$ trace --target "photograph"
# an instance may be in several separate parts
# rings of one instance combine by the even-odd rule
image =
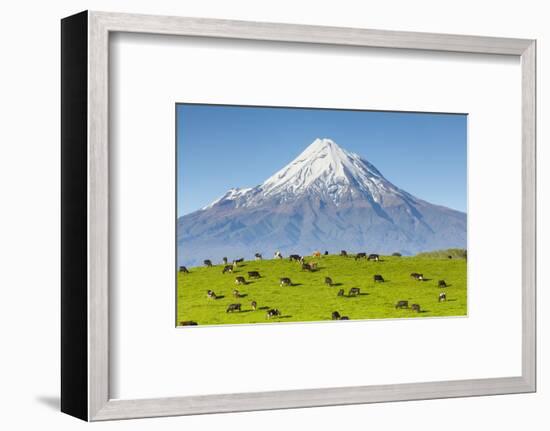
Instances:
[[[177,326],[455,316],[467,316],[467,114],[210,105],[180,103],[176,105],[177,201]]]

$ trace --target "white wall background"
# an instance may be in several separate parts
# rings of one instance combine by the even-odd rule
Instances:
[[[539,117],[538,186],[539,248],[538,300],[539,316],[539,390],[537,394],[264,412],[117,422],[91,425],[105,429],[250,429],[274,430],[312,428],[318,430],[339,428],[388,430],[401,428],[429,430],[489,429],[512,430],[520,428],[539,430],[547,429],[549,420],[544,408],[550,403],[550,378],[546,372],[549,317],[543,313],[549,297],[544,288],[550,280],[550,272],[544,263],[550,258],[548,229],[550,172],[542,168],[550,162],[550,153],[545,146],[548,136],[548,125],[545,121],[545,102],[550,96],[544,77],[549,49],[546,44],[550,37],[545,1],[527,0],[511,2],[468,0],[442,2],[434,0],[339,1],[289,0],[249,1],[245,0],[147,1],[61,0],[54,3],[22,0],[3,4],[0,16],[0,105],[1,109],[0,136],[0,331],[2,350],[0,357],[0,425],[8,429],[80,429],[84,423],[58,413],[59,363],[59,92],[60,37],[59,18],[87,9],[345,26],[535,38],[539,40]]]

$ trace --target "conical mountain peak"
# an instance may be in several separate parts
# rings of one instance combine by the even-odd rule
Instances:
[[[398,190],[395,186],[391,185],[372,164],[362,159],[359,155],[347,151],[341,147],[334,141],[328,138],[318,138],[313,141],[302,153],[286,166],[267,179],[261,186],[265,196],[281,193],[291,193],[298,194],[308,191],[314,190],[318,192],[329,191],[333,197],[353,189],[359,192],[373,193],[375,199],[381,193],[375,189],[384,184],[387,189]]]
[[[329,138],[317,138],[287,165],[275,173],[261,184],[253,188],[239,189],[232,189],[220,198],[203,208],[203,210],[219,205],[224,205],[230,202],[236,207],[252,207],[264,205],[268,201],[279,203],[294,201],[304,196],[314,196],[325,202],[331,202],[336,205],[346,202],[351,202],[358,199],[364,199],[380,203],[386,198],[397,196],[403,197],[406,193],[395,186],[387,180],[383,176],[373,165],[356,154],[348,151],[341,147],[333,140]]]

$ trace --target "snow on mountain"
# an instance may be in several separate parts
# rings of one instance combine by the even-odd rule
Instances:
[[[344,192],[354,185],[360,190],[372,194],[376,201],[380,194],[390,190],[394,191],[393,187],[380,173],[374,166],[363,160],[356,154],[348,152],[337,145],[333,140],[326,139],[317,139],[310,145],[294,160],[288,165],[267,179],[261,186],[265,196],[271,196],[281,193],[299,194],[305,192],[309,187],[318,191],[326,188],[335,199]]]
[[[314,249],[354,249],[358,247],[363,251],[413,253],[437,248],[466,246],[466,217],[464,213],[428,203],[413,196],[389,182],[373,165],[356,154],[346,151],[329,138],[317,139],[292,161],[261,184],[250,188],[233,188],[206,207],[178,219],[178,259],[181,264],[197,264],[201,259],[235,254],[249,256],[257,251],[267,253],[267,248],[284,252],[308,253]]]
[[[405,193],[400,190],[384,178],[382,174],[371,164],[363,159],[357,154],[346,151],[329,138],[318,138],[290,163],[270,177],[259,186],[244,189],[232,188],[225,194],[207,206],[203,210],[210,208],[218,204],[227,204],[232,201],[235,207],[253,207],[262,205],[266,200],[274,199],[279,203],[294,201],[305,194],[318,194],[337,205],[344,200],[362,195],[369,196],[377,203],[381,203],[385,196],[389,196],[393,194],[405,197]]]

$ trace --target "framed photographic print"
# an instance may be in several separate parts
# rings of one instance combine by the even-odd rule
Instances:
[[[532,392],[536,389],[535,336],[535,41],[529,40],[94,12],[81,12],[62,21],[62,411],[87,421]]]

